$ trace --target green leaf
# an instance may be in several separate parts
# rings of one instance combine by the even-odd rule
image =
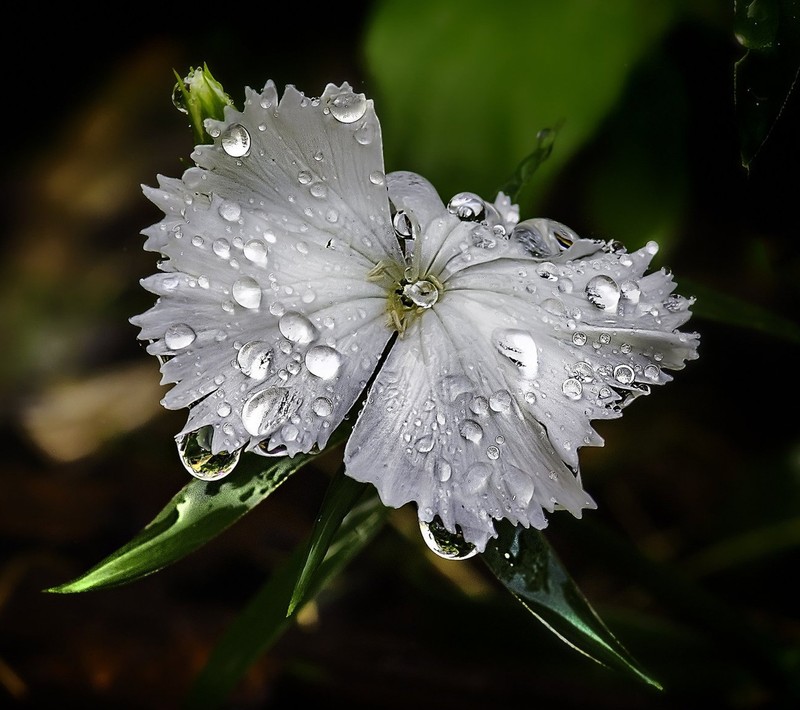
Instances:
[[[315,454],[300,454],[291,458],[281,458],[264,469],[264,458],[253,454],[249,461],[243,460],[229,476],[218,482],[208,482],[193,480],[181,489],[152,521],[128,543],[74,580],[44,591],[56,593],[76,593],[122,585],[148,575],[181,559],[215,537],[264,500],[294,473],[315,458]],[[344,440],[346,433],[340,430],[332,436],[328,449]]]
[[[388,517],[388,510],[380,501],[373,488],[369,488],[366,499],[346,516],[334,537],[323,562],[310,575],[300,604],[295,606],[295,611],[287,615],[287,609],[308,560],[308,544],[299,545],[289,559],[276,571],[231,624],[213,650],[204,668],[196,679],[188,695],[186,707],[196,709],[220,707],[250,666],[273,645],[290,624],[302,604],[309,601],[349,563],[378,533]]]
[[[692,308],[693,314],[697,317],[767,334],[771,336],[796,343],[800,343],[800,327],[797,323],[740,298],[723,293],[693,281],[681,279],[681,290],[697,299]]]
[[[382,128],[387,170],[411,170],[427,176],[445,198],[467,189],[489,198],[523,156],[531,151],[531,137],[539,128],[563,123],[557,150],[537,172],[526,193],[530,200],[542,198],[544,188],[594,132],[622,93],[630,71],[653,47],[677,19],[676,2],[642,3],[637,0],[561,0],[557,2],[486,3],[481,0],[463,0],[457,3],[432,3],[427,0],[387,0],[377,4],[366,30],[365,51]]]
[[[800,77],[800,9],[796,0],[738,0],[735,4],[735,34],[738,41],[746,50],[741,59],[736,62],[734,71],[736,108],[738,116],[742,165],[748,169],[774,129]]]
[[[286,614],[290,616],[307,596],[307,592],[317,570],[323,561],[331,543],[343,520],[364,493],[367,486],[347,476],[342,468],[335,476],[329,487],[312,531],[305,563],[296,583]]]
[[[644,671],[602,621],[569,575],[540,531],[504,522],[497,524],[498,537],[489,543],[482,557],[494,574],[527,609],[567,644],[600,664],[631,674],[648,685],[661,689],[661,685]]]

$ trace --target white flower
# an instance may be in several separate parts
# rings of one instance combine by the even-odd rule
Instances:
[[[579,480],[578,448],[602,443],[589,421],[619,417],[623,406],[696,356],[698,336],[677,331],[689,317],[690,300],[673,295],[673,278],[663,270],[644,275],[657,247],[653,244],[629,254],[618,244],[582,239],[560,223],[538,218],[518,223],[518,209],[501,193],[492,204],[471,193],[459,193],[445,205],[427,180],[409,171],[384,175],[380,128],[371,102],[346,85],[328,85],[320,98],[307,98],[290,85],[280,100],[271,81],[260,94],[248,89],[243,113],[228,106],[224,121],[206,123],[215,144],[197,147],[192,156],[196,164],[179,179],[159,178],[159,188],[144,191],[166,216],[146,231],[146,249],[162,253],[161,272],[141,282],[159,297],[153,309],[132,320],[162,363],[163,383],[175,383],[162,402],[168,409],[190,407],[188,422],[177,438],[186,458],[188,442],[207,459],[221,458],[220,474],[229,471],[241,450],[290,455],[322,447],[368,387],[368,394],[344,453],[349,476],[375,485],[386,506],[415,502],[424,533],[432,522],[482,551],[494,533],[495,518],[543,529],[547,513],[562,507],[576,516],[595,506]],[[186,439],[191,432],[203,432],[204,441]],[[190,470],[204,476],[196,458]]]

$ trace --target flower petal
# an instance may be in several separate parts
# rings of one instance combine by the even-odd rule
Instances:
[[[166,213],[162,221],[146,230],[146,247],[167,257],[160,273],[143,280],[142,285],[160,297],[153,308],[131,321],[142,328],[138,338],[151,341],[147,351],[163,357],[163,383],[177,383],[162,402],[169,408],[192,407],[183,434],[211,424],[213,452],[230,451],[246,446],[261,453],[294,453],[322,445],[355,402],[377,364],[391,331],[385,325],[385,291],[366,276],[380,259],[400,253],[391,225],[381,154],[380,132],[371,103],[345,86],[328,86],[320,99],[311,100],[289,87],[280,103],[270,82],[261,95],[248,90],[245,112],[227,108],[224,122],[208,122],[210,132],[218,135],[213,146],[199,146],[193,155],[199,167],[188,169],[181,180],[159,178],[159,188],[145,188],[145,194]]]

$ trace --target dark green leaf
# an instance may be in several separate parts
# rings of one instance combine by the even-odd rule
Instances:
[[[328,549],[343,520],[364,493],[367,486],[345,475],[344,471],[340,470],[331,483],[322,504],[320,512],[313,528],[304,566],[297,580],[286,614],[290,616],[307,596],[308,589],[318,568],[325,558]]]
[[[308,544],[298,546],[291,556],[270,578],[232,623],[213,650],[204,669],[197,678],[188,696],[187,707],[195,709],[220,707],[254,661],[272,646],[289,625],[300,605],[296,606],[294,613],[287,615],[287,609],[299,578],[308,560]],[[316,568],[305,587],[302,603],[308,602],[354,558],[377,534],[387,519],[388,509],[383,506],[374,490],[370,489],[367,498],[347,515],[335,535],[322,564]]]
[[[248,461],[244,459],[230,475],[218,482],[191,481],[167,504],[151,523],[129,542],[85,573],[70,582],[45,590],[56,593],[76,593],[125,584],[152,573],[186,556],[216,536],[264,500],[290,476],[314,458],[315,454],[300,454],[291,458],[280,458],[265,468],[263,457],[252,455]],[[329,447],[336,445],[344,439],[346,433],[339,431],[332,437]]]
[[[601,664],[629,673],[647,684],[660,689],[660,684],[645,672],[606,626],[573,581],[540,531],[504,522],[497,524],[498,537],[490,542],[482,557],[494,574],[527,609],[567,644]]]
[[[535,149],[521,161],[512,177],[499,190],[511,198],[512,203],[517,203],[521,194],[529,184],[532,177],[545,160],[549,158],[552,152],[556,136],[562,124],[561,122],[552,128],[544,128],[537,132]]]
[[[681,278],[680,286],[683,292],[696,298],[692,311],[697,317],[767,334],[782,339],[800,343],[800,325],[772,312],[765,310],[757,305],[739,298],[716,291],[701,284]]]
[[[742,165],[748,168],[773,131],[800,77],[800,9],[797,0],[739,0],[735,5],[735,37],[747,51],[735,65],[735,97],[738,117]]]
[[[558,148],[535,175],[525,193],[540,200],[548,183],[594,132],[621,95],[631,70],[658,42],[677,17],[677,2],[642,3],[637,0],[561,0],[557,2],[486,3],[479,0],[463,0],[457,3],[433,3],[426,0],[389,0],[377,3],[366,32],[365,51],[382,126],[387,170],[405,169],[421,173],[435,185],[444,199],[467,189],[492,199],[491,191],[504,181],[519,159],[530,152],[532,132],[564,121],[558,137]]]

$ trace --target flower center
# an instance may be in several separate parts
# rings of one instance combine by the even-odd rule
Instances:
[[[408,308],[416,308],[427,309],[431,307],[438,301],[439,295],[439,291],[436,285],[430,279],[421,279],[416,281],[404,284],[402,288],[401,299],[404,305]]]
[[[437,277],[431,274],[420,274],[418,268],[413,266],[405,267],[401,264],[387,260],[376,265],[369,274],[370,280],[381,283],[387,290],[387,311],[389,318],[389,326],[397,330],[401,337],[412,321],[437,303],[444,291],[444,287]]]

